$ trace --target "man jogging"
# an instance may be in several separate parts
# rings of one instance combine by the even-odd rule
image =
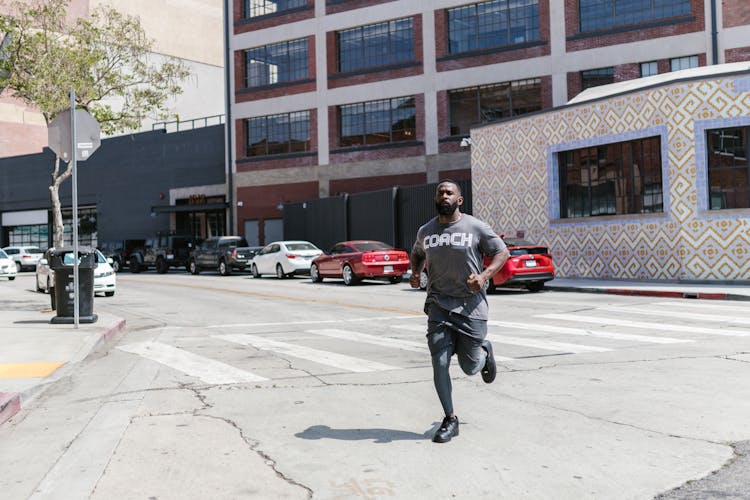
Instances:
[[[456,352],[461,369],[469,376],[480,372],[485,383],[491,383],[496,377],[496,367],[492,346],[486,339],[488,312],[485,283],[501,268],[509,257],[509,253],[502,239],[484,222],[460,211],[463,200],[460,188],[453,180],[442,180],[436,188],[435,203],[438,215],[419,229],[411,256],[411,288],[418,288],[420,274],[426,261],[428,276],[427,296],[424,309],[428,317],[427,338],[432,360],[434,384],[445,414],[442,424],[433,437],[433,442],[444,443],[459,435],[459,421],[454,412],[452,400],[452,385],[449,371],[452,354]],[[484,255],[492,257],[490,265],[483,270]]]

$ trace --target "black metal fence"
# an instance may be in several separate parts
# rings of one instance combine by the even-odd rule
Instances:
[[[437,183],[423,185],[399,187],[383,190],[331,197],[284,205],[284,238],[306,240],[311,242],[326,250],[339,241],[359,239],[379,240],[410,251],[418,228],[436,215],[434,197]],[[458,181],[464,198],[462,212],[472,214],[471,181]]]

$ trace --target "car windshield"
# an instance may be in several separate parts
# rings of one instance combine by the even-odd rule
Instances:
[[[318,250],[317,247],[310,243],[302,242],[304,243],[286,243],[286,246],[289,251],[313,250]]]
[[[27,248],[26,251],[30,254],[41,254],[44,252],[39,248]]]
[[[364,243],[358,243],[354,245],[358,250],[363,252],[367,251],[382,250],[390,250],[394,248],[386,243],[380,242],[366,242]]]
[[[0,250],[0,259],[7,259],[9,258],[7,254],[1,249]]]

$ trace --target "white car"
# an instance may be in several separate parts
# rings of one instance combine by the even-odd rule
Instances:
[[[114,296],[116,289],[116,274],[111,265],[112,259],[105,258],[103,254],[98,250],[96,250],[96,267],[94,270],[94,294],[101,293],[108,297]],[[40,292],[49,293],[54,284],[54,274],[49,265],[47,252],[39,262],[36,269],[36,289]],[[65,264],[72,265],[72,254],[65,254]]]
[[[15,280],[17,273],[17,267],[14,261],[2,250],[0,250],[0,277],[8,278],[8,280]]]
[[[38,262],[43,257],[43,250],[37,247],[31,246],[8,246],[3,249],[9,258],[15,261],[15,265],[18,273],[24,270],[31,270],[35,268]]]
[[[276,275],[279,279],[298,274],[309,274],[311,265],[314,258],[324,252],[312,243],[307,241],[276,241],[267,245],[253,257],[251,267],[252,274],[256,279],[266,274]]]

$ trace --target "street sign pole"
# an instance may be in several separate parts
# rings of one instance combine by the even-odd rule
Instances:
[[[70,92],[71,126],[71,148],[72,182],[72,218],[73,240],[73,271],[74,277],[73,281],[74,291],[74,327],[76,330],[79,326],[80,312],[79,281],[78,234],[78,203],[77,180],[77,153],[76,149],[77,141],[76,132],[75,91],[71,88]]]

